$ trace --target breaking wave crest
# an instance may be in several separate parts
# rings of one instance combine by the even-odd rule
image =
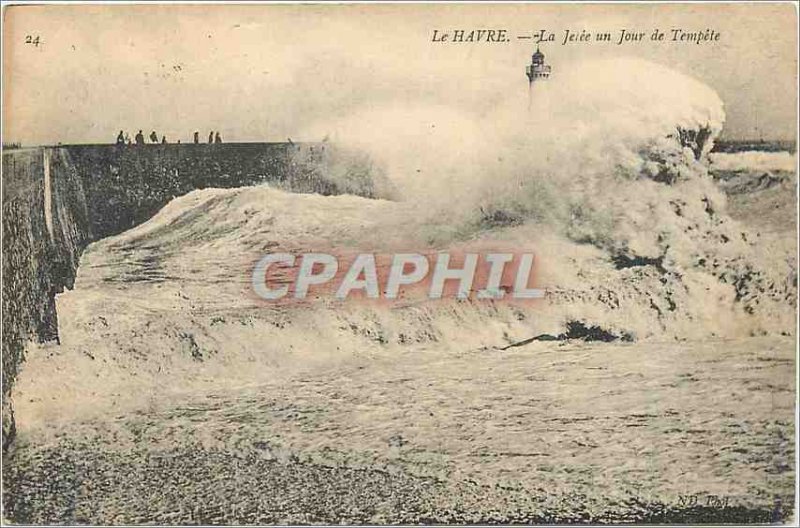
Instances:
[[[314,133],[331,135],[337,143],[370,154],[385,196],[417,205],[414,214],[424,219],[424,240],[440,247],[465,240],[502,238],[537,247],[543,285],[552,289],[552,306],[537,318],[544,321],[557,313],[562,325],[573,319],[595,321],[641,338],[692,337],[791,332],[796,293],[792,243],[767,245],[726,214],[726,197],[708,174],[708,154],[725,121],[722,102],[713,90],[692,78],[659,65],[631,58],[579,63],[559,71],[550,81],[534,85],[529,98],[501,99],[490,110],[400,105],[368,108],[339,122],[318,124]]]

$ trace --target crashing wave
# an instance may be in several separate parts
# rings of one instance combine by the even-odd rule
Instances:
[[[597,336],[645,341],[794,333],[796,267],[793,242],[765,247],[758,236],[726,215],[726,198],[709,175],[706,156],[724,121],[721,101],[710,88],[684,75],[643,61],[599,61],[564,70],[535,90],[530,112],[521,115],[518,105],[528,101],[508,101],[480,111],[422,106],[367,110],[338,123],[324,124],[338,148],[328,150],[317,169],[336,181],[390,200],[291,194],[266,187],[196,191],[173,201],[150,221],[133,230],[95,244],[85,253],[75,290],[59,296],[63,341],[87,342],[86,328],[97,328],[96,314],[112,306],[118,343],[101,334],[97,349],[148,351],[186,348],[189,363],[215,355],[236,366],[265,358],[281,363],[288,352],[304,361],[321,355],[358,354],[396,346],[434,342],[440,347],[506,346],[544,335],[567,339]],[[324,251],[329,248],[377,252],[438,250],[484,243],[529,248],[537,253],[537,286],[549,290],[544,302],[523,306],[483,301],[420,303],[393,307],[337,303],[325,298],[296,307],[259,304],[248,290],[252,266],[266,252]],[[146,319],[148,332],[141,334],[138,318]]]

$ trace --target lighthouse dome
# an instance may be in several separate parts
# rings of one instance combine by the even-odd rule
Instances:
[[[533,53],[532,58],[532,63],[535,64],[544,64],[544,54],[540,51],[538,47],[537,46],[537,50]]]

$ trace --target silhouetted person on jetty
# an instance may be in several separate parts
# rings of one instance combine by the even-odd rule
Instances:
[[[141,145],[145,144],[145,138],[144,138],[142,130],[139,130],[135,137],[135,141],[137,145]]]
[[[215,133],[214,142],[217,144],[221,144],[222,142],[221,137],[219,132],[218,131]]]
[[[152,143],[158,143],[158,137],[155,131],[152,131],[149,137]]]
[[[124,133],[121,129],[116,139],[116,144],[119,145],[123,145],[125,144],[125,140]]]
[[[126,132],[125,131],[124,140],[126,145],[131,145],[131,139],[128,133]]]
[[[194,144],[199,144],[199,132],[195,131],[194,134]]]
[[[211,144],[213,143],[214,135],[212,130],[209,134],[208,139],[208,143]]]

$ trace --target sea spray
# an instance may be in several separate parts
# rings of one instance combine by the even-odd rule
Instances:
[[[724,123],[723,103],[711,88],[680,72],[641,60],[620,58],[561,65],[549,81],[533,85],[530,109],[523,89],[486,97],[495,104],[478,108],[402,103],[369,106],[335,122],[318,123],[312,130],[329,135],[337,143],[365,151],[397,191],[392,197],[410,203],[412,214],[425,219],[411,237],[440,247],[472,239],[516,238],[528,244],[526,225],[536,226],[533,240],[549,239],[554,250],[541,256],[543,278],[554,288],[563,288],[562,301],[576,317],[592,317],[628,326],[641,337],[664,335],[724,335],[730,332],[754,332],[787,327],[779,305],[797,296],[788,279],[792,273],[780,254],[759,255],[745,229],[725,215],[725,197],[708,175],[707,156]],[[619,296],[632,306],[642,305],[653,317],[641,317],[600,298]],[[593,246],[599,251],[592,260],[568,259],[576,244]],[[609,261],[610,270],[599,274],[596,259]],[[709,310],[709,296],[726,308]],[[597,309],[578,308],[587,296]],[[576,281],[591,274],[597,279]],[[762,310],[765,317],[751,317]]]

